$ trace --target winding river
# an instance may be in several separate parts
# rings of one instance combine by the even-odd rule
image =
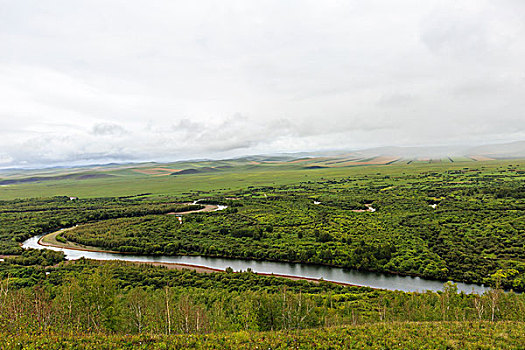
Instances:
[[[428,280],[420,277],[404,276],[389,274],[360,271],[320,265],[252,260],[198,256],[153,256],[135,255],[95,251],[90,251],[55,247],[51,246],[43,246],[39,242],[43,235],[37,235],[23,242],[22,248],[49,249],[57,251],[64,251],[67,260],[73,260],[84,258],[99,260],[116,260],[147,263],[164,263],[185,264],[223,270],[230,267],[235,271],[250,269],[254,272],[259,273],[312,279],[316,279],[389,290],[398,290],[408,292],[438,291],[443,289],[443,281]],[[467,293],[483,293],[490,288],[481,285],[456,282],[459,291]],[[220,210],[227,207],[219,206],[216,210]]]
[[[326,280],[376,288],[409,292],[430,290],[435,291],[442,290],[444,282],[424,279],[419,277],[403,276],[343,269],[343,268],[318,265],[237,259],[197,256],[147,256],[77,250],[40,245],[39,241],[42,235],[31,238],[22,243],[24,248],[43,249],[50,249],[64,252],[67,259],[72,260],[83,258],[102,260],[116,260],[149,263],[172,263],[196,265],[223,270],[230,267],[235,271],[251,269],[255,273],[273,274]],[[467,293],[482,293],[489,288],[480,285],[457,282],[458,290]]]

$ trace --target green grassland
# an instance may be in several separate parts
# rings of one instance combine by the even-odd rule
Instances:
[[[305,180],[316,181],[320,179],[378,174],[394,176],[404,173],[441,172],[445,170],[477,169],[487,172],[512,165],[522,169],[525,161],[521,160],[509,160],[476,162],[472,161],[458,161],[451,163],[412,162],[411,164],[394,163],[387,165],[353,165],[337,166],[333,164],[327,167],[327,161],[319,162],[313,159],[305,162],[296,163],[292,161],[270,161],[262,162],[246,161],[174,163],[168,164],[146,164],[134,166],[118,166],[81,169],[74,169],[73,173],[83,177],[79,178],[59,179],[65,174],[71,174],[72,170],[64,169],[18,173],[14,175],[7,173],[0,175],[0,184],[2,181],[32,177],[47,177],[49,180],[0,185],[0,199],[5,200],[19,198],[63,196],[74,196],[86,198],[127,196],[147,193],[154,195],[187,196],[198,194],[224,193],[252,186],[282,185],[300,182]],[[197,169],[207,167],[215,167],[217,171],[180,175],[170,175],[169,171],[159,175],[150,175],[136,172],[159,167],[175,169]],[[308,167],[316,164],[324,167],[312,169]],[[231,168],[221,168],[227,165]]]

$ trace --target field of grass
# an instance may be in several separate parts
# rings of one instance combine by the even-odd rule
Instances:
[[[216,167],[218,171],[179,175],[149,175],[135,171],[159,168],[159,164],[73,170],[64,169],[14,174],[0,173],[0,181],[8,179],[19,179],[31,177],[57,177],[72,173],[92,176],[85,176],[80,179],[73,178],[17,183],[0,185],[0,200],[22,198],[62,196],[73,196],[85,198],[126,196],[144,194],[184,197],[204,196],[211,193],[217,194],[226,193],[251,186],[264,186],[292,184],[304,181],[315,181],[328,178],[335,179],[346,177],[381,174],[391,176],[449,170],[459,170],[466,168],[490,171],[499,167],[506,168],[512,165],[523,168],[525,160],[479,161],[478,162],[457,160],[452,163],[448,162],[433,163],[417,161],[407,164],[397,161],[391,164],[377,165],[359,164],[363,161],[357,161],[355,165],[348,165],[335,167],[307,168],[313,164],[311,160],[304,162],[283,162],[252,164],[243,161],[237,163],[230,161],[225,166],[223,162],[177,163],[162,165],[163,168],[184,169],[197,169],[207,167]],[[103,177],[96,177],[102,173]]]
[[[51,335],[35,336],[28,336],[8,334],[0,335],[0,348],[7,349],[115,349],[237,349],[383,349],[525,349],[525,324],[517,322],[501,322],[497,323],[479,322],[448,322],[430,323],[413,322],[411,323],[381,323],[358,326],[337,327],[283,332],[240,332],[223,334],[158,336],[154,335],[115,336],[107,335],[85,335],[55,336]]]

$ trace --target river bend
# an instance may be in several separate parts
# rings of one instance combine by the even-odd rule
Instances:
[[[187,264],[223,270],[229,267],[236,271],[251,269],[255,273],[273,274],[324,280],[382,289],[410,292],[422,292],[427,290],[436,291],[442,290],[444,282],[415,277],[386,274],[344,269],[339,267],[306,264],[238,259],[200,256],[148,256],[80,250],[47,246],[43,246],[38,242],[43,235],[38,235],[27,240],[22,244],[22,248],[47,249],[64,252],[67,260],[74,260],[82,258],[100,260],[116,260],[149,263],[164,263]],[[456,282],[459,291],[467,293],[483,293],[489,289],[481,285]]]

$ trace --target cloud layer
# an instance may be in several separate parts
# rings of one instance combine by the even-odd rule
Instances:
[[[525,6],[521,0],[479,1],[377,1],[178,1],[156,0],[147,4],[137,1],[0,1],[0,167],[137,160],[172,160],[196,157],[219,157],[253,153],[426,144],[484,143],[525,139]]]

